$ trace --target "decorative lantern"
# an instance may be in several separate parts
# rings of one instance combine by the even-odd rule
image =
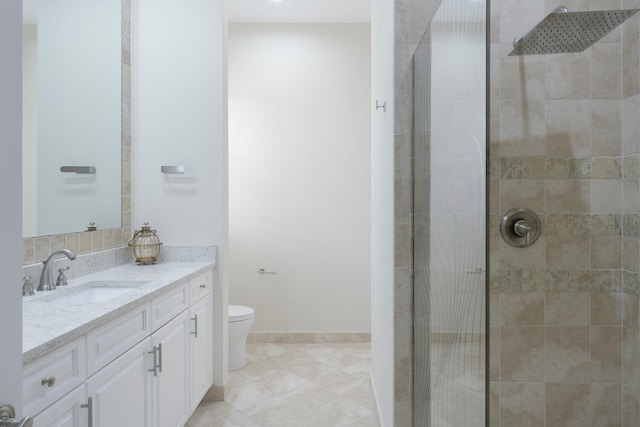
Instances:
[[[132,248],[133,255],[136,257],[135,262],[140,265],[155,264],[157,256],[159,255],[161,242],[156,234],[156,230],[151,229],[148,223],[145,222],[141,230],[136,230],[132,238],[128,243],[128,246]]]

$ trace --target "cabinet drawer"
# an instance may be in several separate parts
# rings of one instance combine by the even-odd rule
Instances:
[[[188,308],[188,283],[185,282],[178,287],[168,292],[153,299],[151,304],[152,310],[151,320],[152,326],[152,330],[156,330],[180,313]]]
[[[150,304],[146,304],[91,332],[87,336],[87,362],[88,376],[90,376],[142,340],[150,334],[150,323],[149,314],[151,310]]]
[[[193,304],[200,300],[202,297],[211,293],[212,289],[213,282],[212,277],[212,272],[208,271],[190,280],[189,284],[190,288],[190,304]]]
[[[78,387],[42,412],[34,417],[34,425],[41,427],[58,427],[69,426],[78,427],[87,425],[88,415],[88,409],[81,406],[87,404],[85,389],[84,385]]]
[[[25,367],[23,374],[23,408],[25,414],[37,414],[52,403],[84,382],[86,374],[85,341],[84,337],[61,348]]]

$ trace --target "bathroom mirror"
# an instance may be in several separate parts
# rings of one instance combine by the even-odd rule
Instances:
[[[92,222],[100,229],[121,228],[121,207],[122,81],[121,74],[123,33],[122,28],[122,0],[24,0],[23,63],[23,237],[31,237],[84,231]]]

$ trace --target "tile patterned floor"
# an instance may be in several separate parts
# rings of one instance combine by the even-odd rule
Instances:
[[[185,427],[378,427],[377,415],[369,378],[370,362],[370,344],[247,344],[248,365],[230,373],[225,402],[202,402]]]

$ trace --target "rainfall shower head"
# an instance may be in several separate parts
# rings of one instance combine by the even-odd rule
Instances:
[[[509,54],[510,56],[519,55],[574,53],[584,51],[634,14],[640,9],[614,10],[579,12],[569,12],[565,6],[559,6],[542,21],[524,36],[514,38],[514,50]]]

